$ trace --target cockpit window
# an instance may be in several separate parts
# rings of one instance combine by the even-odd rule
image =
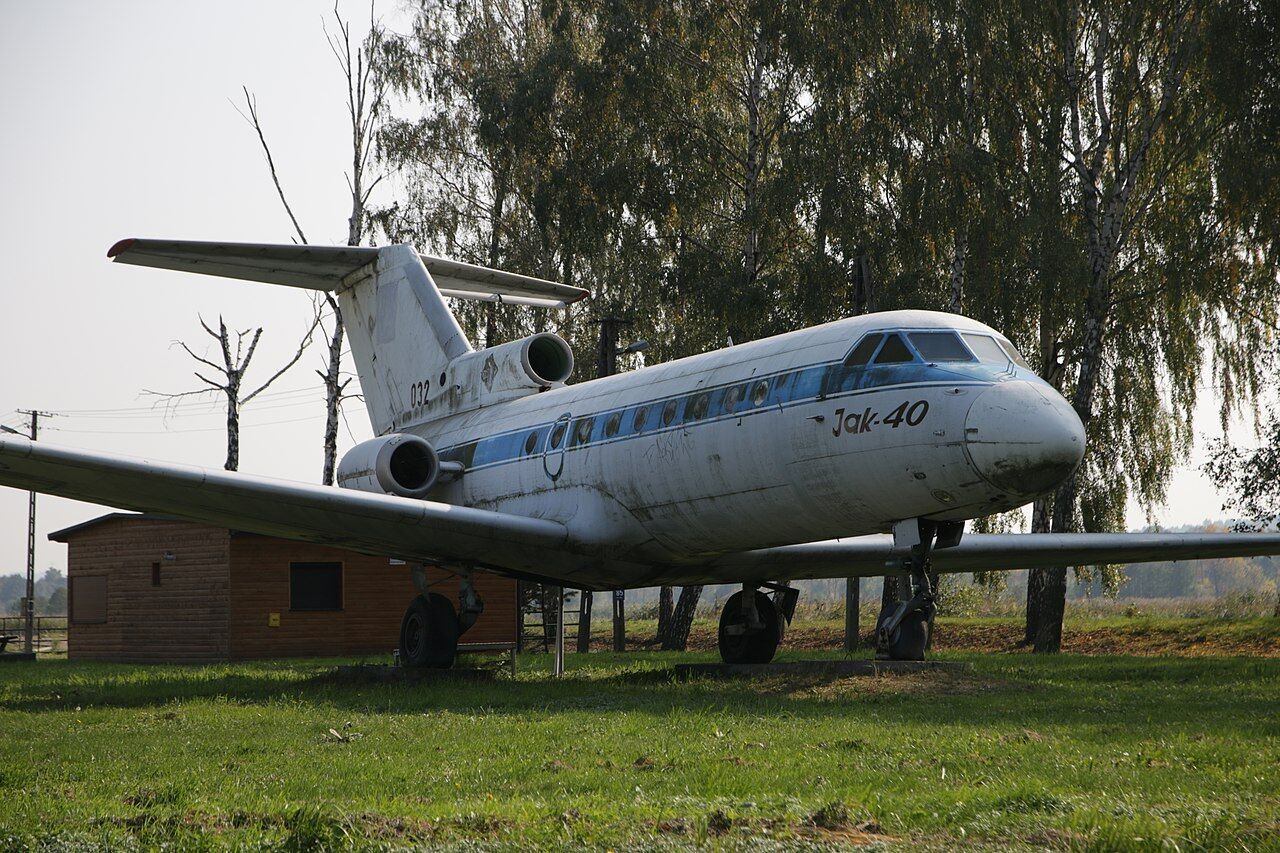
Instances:
[[[1002,337],[997,337],[997,341],[1013,362],[1024,369],[1031,370],[1030,366],[1011,343],[1006,339]]]
[[[963,333],[962,337],[971,350],[976,354],[981,362],[1003,365],[1007,367],[1010,358],[994,339],[986,335],[967,333]]]
[[[861,366],[868,363],[884,336],[879,333],[874,333],[864,337],[857,345],[845,360],[845,366]]]
[[[909,334],[910,340],[922,357],[927,362],[971,362],[976,360],[954,332],[913,332]]]
[[[894,333],[888,336],[874,362],[876,365],[909,362],[914,361],[914,356],[899,334]]]

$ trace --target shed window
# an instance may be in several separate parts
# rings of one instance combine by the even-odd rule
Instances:
[[[910,362],[914,360],[914,356],[898,334],[890,334],[873,362],[878,365],[885,364]]]
[[[77,624],[86,624],[105,623],[107,619],[107,576],[73,576],[70,580],[70,621]]]
[[[290,566],[290,609],[294,611],[339,611],[343,609],[343,591],[342,586],[343,564],[339,562],[292,562]]]
[[[926,362],[972,362],[976,360],[954,332],[916,332],[909,335],[911,341]]]

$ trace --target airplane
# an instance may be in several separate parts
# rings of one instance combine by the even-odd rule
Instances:
[[[563,308],[590,295],[570,285],[420,254],[409,245],[368,248],[126,239],[108,250],[112,261],[336,292],[375,436],[349,450],[338,465],[337,488],[104,454],[0,435],[0,485],[404,559],[420,592],[402,618],[399,654],[403,666],[452,666],[460,636],[484,609],[471,580],[477,569],[586,591],[725,582],[742,585],[725,603],[717,631],[720,656],[729,663],[770,662],[795,609],[797,579],[897,575],[906,581],[904,600],[876,628],[880,657],[922,660],[936,603],[929,573],[1278,554],[1280,534],[965,534],[966,521],[1019,507],[1055,490],[1081,464],[1085,432],[1071,404],[1032,370],[1007,338],[986,325],[953,313],[894,311],[857,316],[572,385],[573,353],[563,338],[545,332],[476,351],[467,341],[445,298],[479,299],[538,308]],[[458,579],[460,608],[428,586],[423,564],[445,566]]]

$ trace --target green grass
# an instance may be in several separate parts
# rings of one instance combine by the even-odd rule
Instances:
[[[1280,658],[1153,658],[946,654],[972,665],[969,671],[875,678],[775,678],[738,681],[673,681],[670,664],[710,654],[571,655],[566,679],[551,681],[546,656],[526,656],[518,681],[456,676],[419,684],[342,683],[328,676],[334,661],[292,661],[195,667],[151,667],[47,661],[0,666],[0,849],[139,846],[324,848],[415,845],[482,847],[793,847],[863,843],[929,848],[1280,849]]]

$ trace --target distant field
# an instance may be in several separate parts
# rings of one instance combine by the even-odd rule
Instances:
[[[873,678],[784,678],[676,683],[670,665],[711,654],[570,655],[568,678],[551,681],[546,656],[525,656],[519,678],[461,674],[414,685],[343,682],[331,676],[333,662],[297,661],[198,667],[146,667],[46,661],[0,665],[0,850],[108,846],[346,848],[410,846],[664,848],[706,845],[750,849],[865,844],[915,848],[1280,849],[1280,659],[943,653],[944,658],[971,663],[970,671]],[[1244,633],[1276,637],[1276,620],[1264,620]]]

